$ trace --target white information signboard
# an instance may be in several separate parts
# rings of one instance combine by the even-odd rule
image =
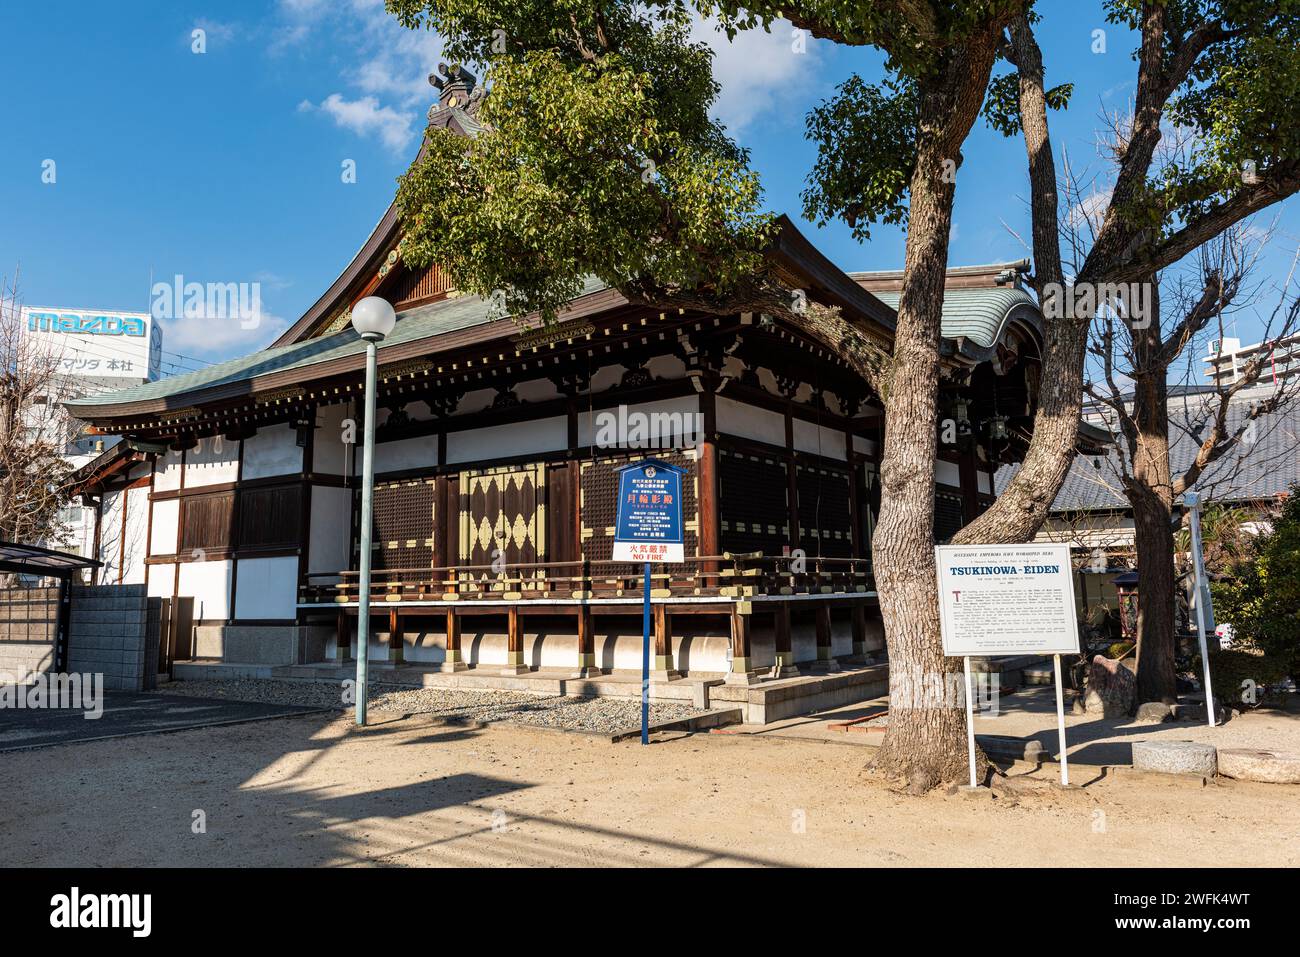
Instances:
[[[970,787],[977,787],[970,656],[1053,655],[1054,661],[1061,782],[1069,784],[1060,655],[1080,652],[1071,560],[1068,544],[937,546],[936,553],[942,642],[945,655],[963,658],[965,675]]]
[[[978,656],[1079,653],[1079,638],[1069,546],[1064,544],[940,546],[936,548],[943,650],[949,656]]]

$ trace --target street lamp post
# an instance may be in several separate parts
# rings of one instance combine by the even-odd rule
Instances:
[[[396,318],[393,306],[380,297],[365,297],[352,308],[351,323],[366,344],[366,370],[364,420],[362,492],[360,523],[360,561],[356,685],[356,725],[366,725],[367,696],[368,648],[370,627],[371,549],[373,515],[374,449],[377,379],[377,344],[394,329]]]

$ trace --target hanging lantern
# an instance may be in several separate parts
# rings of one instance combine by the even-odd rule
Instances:
[[[953,409],[955,421],[960,425],[969,424],[969,411],[970,401],[966,398],[959,395],[953,401]]]

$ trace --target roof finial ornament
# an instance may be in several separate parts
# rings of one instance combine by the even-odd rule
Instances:
[[[483,87],[477,86],[476,76],[459,64],[440,62],[436,73],[429,74],[428,79],[430,84],[439,90],[439,102],[430,109],[430,120],[436,112],[444,109],[463,109],[471,115],[476,113],[484,93]]]

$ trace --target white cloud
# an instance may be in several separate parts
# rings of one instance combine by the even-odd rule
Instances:
[[[1110,206],[1112,192],[1109,188],[1094,192],[1070,208],[1066,215],[1066,223],[1068,227],[1078,230],[1090,229],[1094,233],[1099,230]]]
[[[733,134],[747,127],[761,116],[788,113],[793,88],[806,88],[813,80],[820,57],[820,41],[792,26],[788,21],[779,20],[772,24],[771,33],[758,29],[743,31],[731,42],[717,28],[717,20],[697,20],[691,34],[693,39],[707,43],[714,50],[713,69],[715,77],[722,89],[712,112]],[[805,96],[793,97],[801,108],[805,103]],[[803,116],[800,111],[796,117],[802,126]]]
[[[433,31],[405,29],[385,10],[383,0],[280,0],[278,10],[281,23],[270,46],[271,53],[282,53],[320,31],[330,31],[331,37],[350,49],[345,61],[354,65],[341,71],[340,80],[352,89],[333,92],[316,106],[308,98],[298,105],[301,112],[316,108],[330,116],[341,126],[363,136],[375,137],[393,152],[407,151],[421,126],[425,112],[436,96],[427,79],[442,54],[443,40]]]
[[[186,46],[190,46],[193,41],[192,29],[203,29],[208,44],[216,43],[223,44],[234,40],[240,31],[239,25],[232,23],[224,23],[205,18],[199,18],[194,23],[194,27],[185,31],[183,39]]]
[[[435,95],[427,79],[442,55],[443,41],[434,31],[405,29],[384,9],[383,0],[346,0],[342,3],[319,0],[279,0],[279,15],[283,22],[272,47],[276,52],[304,41],[315,31],[330,28],[353,48],[352,67],[345,70],[341,79],[352,89],[333,93],[316,107],[332,116],[341,125],[361,135],[376,136],[391,150],[407,149]],[[691,37],[708,44],[714,52],[713,72],[722,89],[712,113],[735,134],[768,115],[790,115],[802,125],[803,117],[789,112],[790,90],[815,84],[823,43],[796,29],[786,20],[776,21],[769,32],[758,29],[741,32],[733,41],[717,29],[717,21],[696,19]]]
[[[291,325],[287,319],[262,310],[255,325],[245,328],[250,322],[237,317],[215,318],[204,316],[185,316],[159,320],[163,330],[163,345],[166,352],[208,358],[218,358],[228,355],[243,355],[270,342]]]
[[[403,152],[414,138],[413,115],[409,112],[402,112],[386,105],[381,105],[375,96],[364,96],[352,101],[337,92],[331,94],[316,107],[306,101],[299,104],[299,111],[319,110],[329,115],[337,125],[361,136],[377,136],[386,147],[395,152]]]

